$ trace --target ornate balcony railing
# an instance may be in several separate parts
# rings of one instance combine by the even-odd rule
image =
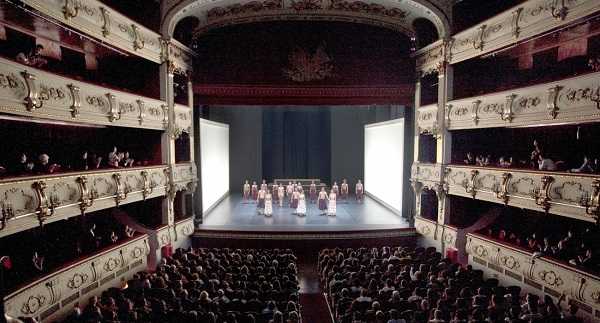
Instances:
[[[441,62],[445,60],[452,64],[493,52],[499,49],[513,45],[538,35],[562,28],[591,14],[600,10],[600,2],[593,0],[529,0],[482,22],[455,35],[445,42],[440,40],[418,51],[414,54],[417,70],[427,73],[439,68]]]
[[[91,295],[99,295],[101,291],[109,287],[119,287],[137,272],[147,268],[147,256],[149,252],[148,235],[145,234],[129,241],[67,266],[29,284],[5,297],[5,308],[8,315],[15,317],[32,317],[41,322],[49,321],[63,317],[72,312],[73,306],[76,302],[85,302]]]
[[[469,98],[451,101],[446,104],[445,119],[447,127],[451,130],[496,127],[505,127],[554,124],[559,123],[577,123],[600,120],[600,73],[592,73],[586,75],[538,85]]]
[[[494,240],[475,234],[467,234],[467,244],[466,249],[471,258],[472,262],[491,269],[504,276],[534,288],[542,292],[558,298],[561,294],[565,294],[570,300],[576,302],[582,310],[597,317],[600,313],[600,276],[570,266],[564,263],[545,257],[534,258],[531,252],[510,246]]]
[[[438,240],[438,225],[436,221],[434,221],[420,217],[415,217],[415,221],[414,225],[415,225],[416,232],[420,234],[426,238],[433,240]]]
[[[592,222],[597,222],[600,215],[599,197],[600,191],[600,176],[575,173],[551,172],[544,172],[540,171],[454,165],[449,165],[445,168],[444,182],[448,194],[466,197],[523,208],[540,211]]]
[[[30,177],[23,177],[0,180],[0,206],[2,210],[0,221],[0,237],[6,236],[21,231],[88,212],[114,207],[120,205],[165,195],[169,184],[166,172],[167,166],[157,166],[155,167],[139,167],[104,170]]]
[[[183,133],[187,133],[192,135],[193,121],[192,109],[189,107],[184,105],[176,104],[175,107],[175,126],[176,124],[175,133],[176,138]]]
[[[192,70],[192,60],[195,53],[180,43],[174,40],[164,40],[160,35],[125,16],[97,0],[22,0],[25,4],[71,28],[127,52],[160,64],[168,60],[171,68],[182,73],[186,73]]]
[[[168,122],[168,109],[165,102],[133,94],[110,89],[63,77],[8,60],[0,58],[0,112],[10,114],[72,122],[162,130],[167,128]]]
[[[438,128],[439,130],[437,114],[438,109],[437,104],[432,104],[417,108],[417,116],[418,134],[431,134],[435,136],[439,133]]]

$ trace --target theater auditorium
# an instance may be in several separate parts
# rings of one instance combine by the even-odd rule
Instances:
[[[0,323],[477,323],[600,322],[600,0],[0,0]]]

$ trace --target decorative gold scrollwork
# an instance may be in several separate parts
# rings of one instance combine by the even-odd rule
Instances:
[[[133,46],[136,51],[145,47],[145,42],[143,38],[140,34],[138,28],[135,24],[132,24],[131,26],[132,28],[134,40],[133,38]]]
[[[120,262],[118,258],[114,258],[110,257],[106,262],[103,267],[106,272],[111,272],[115,270],[120,264]]]
[[[138,120],[140,125],[142,125],[144,121],[145,115],[146,117],[145,109],[145,105],[144,101],[138,99],[136,102],[138,106]]]
[[[501,119],[504,121],[512,122],[514,115],[513,111],[513,107],[514,99],[515,99],[517,95],[515,94],[511,94],[507,96],[506,95],[506,100],[505,104],[502,108]]]
[[[600,110],[600,86],[599,86],[594,90],[592,90],[589,97],[591,101],[596,103],[596,108]]]
[[[70,109],[71,109],[71,114],[73,118],[77,117],[78,116],[80,112],[79,111],[81,107],[80,89],[78,86],[71,84],[66,85],[69,89],[71,94],[72,102]]]
[[[121,109],[119,105],[117,105],[116,98],[116,96],[110,93],[107,93],[106,96],[108,100],[109,104],[109,108],[108,117],[110,122],[113,122],[121,119],[122,113]]]
[[[107,37],[110,33],[110,25],[111,27],[110,21],[110,17],[109,12],[106,8],[102,7],[100,7],[100,11],[102,16],[103,22],[102,29],[102,33],[104,37]]]
[[[151,184],[151,180],[149,179],[148,172],[144,170],[144,171],[141,172],[141,175],[143,179],[143,191],[142,189],[143,200],[145,201],[148,196],[153,193],[153,185]]]
[[[479,118],[478,113],[479,107],[482,101],[480,100],[473,101],[471,114],[472,118],[472,119],[475,125],[477,125],[479,121]]]
[[[548,89],[547,105],[547,109],[550,117],[553,119],[557,117],[559,109],[558,106],[558,95],[560,91],[563,87],[559,85],[557,85],[553,87]]]
[[[30,295],[28,299],[24,302],[21,308],[21,312],[26,315],[29,315],[37,313],[45,304],[46,302],[46,297],[42,295]]]
[[[163,115],[163,119],[162,121],[164,130],[165,129],[167,129],[168,125],[168,106],[166,105],[161,105],[161,107]]]
[[[519,25],[519,21],[522,13],[523,11],[523,7],[518,8],[512,12],[512,35],[516,38],[518,38],[520,34],[521,29]]]
[[[98,195],[96,191],[95,190],[89,191],[87,187],[87,177],[85,176],[79,176],[76,181],[79,185],[81,193],[80,206],[80,208],[83,215],[87,209],[93,205],[94,201],[97,197]]]
[[[558,287],[564,284],[564,282],[560,276],[556,273],[553,271],[547,271],[543,270],[538,273],[540,279],[548,285]]]
[[[479,49],[477,50],[483,51],[484,47],[484,43],[485,33],[487,26],[488,25],[483,24],[477,29],[479,29],[479,33],[478,34],[473,40],[472,44],[474,49]]]
[[[38,198],[39,203],[38,207],[36,211],[38,214],[38,219],[41,225],[43,225],[43,222],[50,216],[54,215],[56,207],[60,205],[60,201],[58,201],[58,197],[52,195],[49,200],[46,191],[47,185],[45,181],[37,181],[32,184],[32,186],[35,191]]]
[[[474,199],[476,195],[475,181],[477,176],[478,176],[479,172],[478,170],[477,170],[471,170],[470,174],[471,176],[465,186],[465,190],[466,192],[471,194]]]
[[[65,3],[62,9],[62,11],[66,20],[77,17],[80,7],[76,1],[74,0],[65,0]]]
[[[116,173],[112,175],[114,180],[115,180],[116,186],[116,193],[115,197],[116,205],[119,206],[121,201],[125,200],[127,197],[128,192],[126,188],[122,185],[121,180],[121,175],[120,173]]]
[[[561,0],[554,0],[552,5],[550,6],[552,18],[553,17],[557,19],[564,20],[566,17],[568,13],[568,9],[565,4],[565,0]],[[560,1],[560,6],[559,8],[558,4],[559,1]]]
[[[75,273],[71,279],[67,282],[67,286],[71,289],[77,289],[79,288],[88,281],[88,275],[84,273]]]
[[[592,189],[592,193],[588,198],[584,197],[581,205],[585,207],[586,211],[586,214],[592,216],[596,219],[597,223],[600,223],[600,180],[596,179],[591,183]]]
[[[542,176],[541,180],[541,184],[538,188],[534,189],[531,196],[535,199],[535,203],[543,208],[547,212],[550,207],[550,201],[551,199],[549,195],[551,185],[554,180],[552,176]]]
[[[513,175],[510,173],[503,173],[502,176],[502,181],[500,187],[500,188],[496,193],[496,197],[504,202],[504,204],[507,204],[509,200],[508,190],[508,186],[510,179]]]
[[[39,90],[36,83],[36,76],[27,72],[28,71],[24,71],[20,73],[24,78],[27,89],[27,96],[24,98],[24,102],[28,111],[33,111],[42,108],[43,104],[43,100],[39,100]]]

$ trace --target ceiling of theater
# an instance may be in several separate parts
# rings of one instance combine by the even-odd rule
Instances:
[[[163,33],[173,34],[176,24],[186,17],[194,17],[198,20],[193,32],[196,36],[212,29],[228,25],[262,21],[291,20],[338,21],[375,25],[399,31],[411,37],[415,35],[414,22],[420,19],[425,19],[433,23],[439,35],[443,37],[448,31],[449,19],[452,1],[436,0],[221,0],[205,1],[183,0],[163,2],[163,9],[164,15],[162,25]]]

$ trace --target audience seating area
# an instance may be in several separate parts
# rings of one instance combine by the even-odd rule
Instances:
[[[300,323],[300,311],[298,297],[299,285],[297,275],[296,258],[291,250],[269,249],[256,250],[252,249],[198,249],[193,248],[189,250],[177,249],[172,257],[164,258],[154,272],[140,272],[127,282],[127,289],[109,289],[99,298],[91,298],[89,304],[83,309],[76,307],[74,312],[65,322],[148,322],[165,323],[169,322],[188,323]]]
[[[578,221],[574,221],[560,217],[551,215],[540,217],[533,216],[527,217],[527,221],[517,215],[513,214],[502,217],[493,224],[479,232],[490,238],[495,239],[502,243],[531,251],[537,256],[543,256],[555,259],[595,274],[600,273],[600,262],[596,251],[600,245],[598,238],[598,229],[595,225]]]
[[[320,252],[318,266],[323,288],[326,292],[336,323],[373,323],[428,322],[432,323],[457,322],[582,322],[576,315],[578,310],[576,304],[571,304],[567,307],[562,302],[562,296],[557,303],[550,297],[541,298],[531,293],[522,298],[520,286],[500,286],[497,279],[484,279],[482,271],[452,263],[433,248],[400,247],[394,247],[349,249],[325,249]]]

